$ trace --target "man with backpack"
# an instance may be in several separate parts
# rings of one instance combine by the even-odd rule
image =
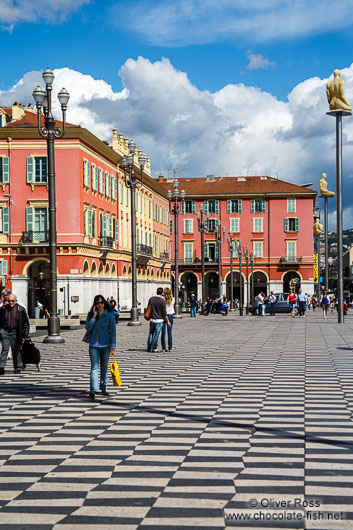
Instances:
[[[14,371],[16,374],[21,372],[22,363],[21,352],[22,343],[28,339],[29,333],[29,322],[26,310],[23,306],[18,305],[16,296],[12,293],[8,297],[8,303],[0,308],[0,338],[2,346],[2,351],[0,357],[0,375],[5,375],[5,367],[10,347],[12,351]]]

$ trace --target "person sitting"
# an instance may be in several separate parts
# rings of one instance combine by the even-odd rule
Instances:
[[[327,184],[326,177],[326,173],[322,173],[322,177],[319,182],[319,186],[322,198],[323,197],[331,197],[335,196],[335,193],[331,191],[327,190]]]

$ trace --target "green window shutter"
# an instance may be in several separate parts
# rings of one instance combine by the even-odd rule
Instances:
[[[251,213],[254,213],[255,211],[255,200],[252,199],[251,202]]]
[[[205,212],[208,211],[208,200],[205,200],[204,203],[204,210]]]
[[[47,207],[46,210],[46,231],[49,231],[49,207]]]
[[[262,202],[262,206],[261,204],[262,208],[261,209],[262,213],[265,213],[266,211],[266,202],[263,198]]]
[[[174,233],[173,232],[173,221],[174,220],[170,219],[170,234]]]
[[[109,236],[112,237],[113,237],[113,220],[110,216],[109,221]]]
[[[219,213],[219,202],[217,199],[215,202],[215,213]]]
[[[192,202],[192,213],[195,214],[196,210],[196,202],[194,199]]]
[[[34,227],[34,208],[30,206],[31,207],[26,207],[26,231],[33,231]]]
[[[298,232],[299,230],[299,218],[295,218],[295,231]]]
[[[95,191],[98,191],[98,168],[99,167],[95,166]]]
[[[88,235],[91,236],[92,236],[92,210],[88,210]]]
[[[240,198],[238,201],[238,213],[242,213],[242,201]]]
[[[231,200],[227,200],[227,213],[231,213]]]
[[[286,218],[284,220],[284,231],[287,232],[289,231],[289,220],[290,219]]]
[[[95,237],[96,237],[96,212],[94,211],[92,211],[92,236]]]
[[[27,156],[27,163],[26,161],[27,167],[27,183],[33,183],[34,181],[34,157],[29,156],[28,158]]]
[[[116,200],[117,200],[117,180],[114,176],[113,178],[113,199]]]
[[[215,259],[218,260],[219,254],[219,250],[218,245],[219,244],[215,245]]]
[[[105,192],[105,175],[103,169],[102,171],[102,193],[104,196]]]
[[[87,160],[87,187],[90,187],[91,183],[91,177],[90,179],[91,175],[90,168],[90,164]]]
[[[6,157],[6,156],[2,158],[2,169],[3,173],[2,177],[2,181],[4,184],[9,183],[10,179],[9,170],[9,157]]]
[[[10,208],[8,207],[3,207],[3,233],[5,234],[9,234],[10,232]]]
[[[2,276],[6,276],[8,273],[8,261],[6,260],[1,260],[1,274]]]
[[[107,219],[106,215],[102,215],[103,227],[103,236],[106,236],[107,234]]]
[[[207,243],[205,243],[204,250],[204,258],[208,258],[209,256],[209,244]]]
[[[115,241],[118,242],[119,240],[118,234],[119,232],[118,224],[118,220],[116,218],[115,223]]]

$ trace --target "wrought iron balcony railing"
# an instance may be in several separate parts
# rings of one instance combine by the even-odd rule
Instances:
[[[280,259],[280,263],[283,264],[298,264],[302,262],[302,256],[282,256]]]
[[[149,246],[140,244],[138,245],[137,246],[137,254],[139,254],[147,256],[153,256],[153,248]]]
[[[169,253],[167,252],[163,252],[161,253],[160,254],[160,259],[167,261],[169,261]]]
[[[22,239],[21,237],[22,244],[30,244],[45,243],[49,241],[49,232],[48,230],[46,231],[26,231],[22,232]]]

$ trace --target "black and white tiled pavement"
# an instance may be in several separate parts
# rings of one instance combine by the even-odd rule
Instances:
[[[87,399],[89,366],[87,347],[81,340],[84,331],[75,330],[65,334],[66,344],[56,347],[39,343],[42,354],[42,371],[27,370],[19,376],[9,371],[0,380],[0,530],[168,530],[175,529],[199,530],[289,528],[330,530],[353,529],[353,317],[348,317],[344,325],[338,325],[334,314],[324,321],[319,311],[304,319],[291,320],[286,314],[273,317],[185,317],[174,325],[175,351],[168,353],[146,353],[147,323],[136,329],[118,324],[118,359],[124,387],[112,389],[110,397],[91,402]]]

